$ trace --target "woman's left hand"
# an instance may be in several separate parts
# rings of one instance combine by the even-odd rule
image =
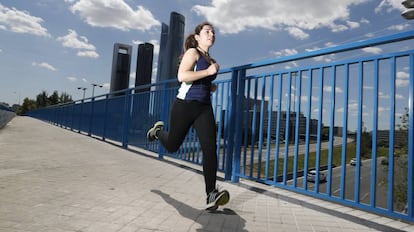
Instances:
[[[211,86],[211,92],[215,92],[217,88],[216,84],[212,83]]]

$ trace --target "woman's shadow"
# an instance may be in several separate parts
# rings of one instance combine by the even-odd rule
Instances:
[[[193,220],[202,226],[202,227],[196,231],[235,231],[248,232],[245,228],[246,221],[241,217],[234,211],[230,209],[226,208],[210,212],[202,209],[197,209],[190,206],[173,198],[171,198],[169,194],[164,193],[159,190],[151,190],[151,192],[155,193],[162,197],[164,201],[174,207],[178,211],[180,215],[189,219]]]

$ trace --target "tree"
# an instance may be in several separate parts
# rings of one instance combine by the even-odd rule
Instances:
[[[362,128],[363,130],[361,134],[361,156],[364,157],[369,157],[372,151],[371,152],[372,144],[372,137],[371,133],[368,132],[366,127],[364,126],[364,122],[362,122]]]
[[[408,195],[408,131],[409,125],[408,116],[408,108],[405,108],[405,113],[400,117],[400,124],[397,124],[400,133],[404,134],[406,139],[402,141],[399,141],[400,148],[395,150],[394,157],[394,182],[393,191],[394,197],[393,201],[397,210],[405,210],[407,205]],[[388,180],[383,180],[383,184],[387,184]],[[388,173],[388,166],[386,166],[386,170]]]
[[[60,103],[59,100],[59,95],[57,91],[55,90],[52,95],[51,94],[48,98],[48,105],[55,105]]]
[[[41,93],[37,95],[36,100],[37,107],[40,108],[45,107],[49,105],[49,101],[47,92],[46,91],[42,91]]]
[[[73,101],[71,96],[64,92],[60,95],[59,99],[59,103],[66,103],[71,102]]]
[[[28,98],[25,98],[23,101],[23,103],[20,109],[20,112],[18,112],[19,115],[24,114],[32,110],[33,110],[37,109],[37,105],[36,101],[32,100]]]

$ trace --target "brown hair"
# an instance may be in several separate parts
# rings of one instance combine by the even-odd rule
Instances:
[[[187,37],[185,41],[185,47],[184,45],[185,51],[191,48],[196,48],[198,47],[198,43],[195,38],[195,35],[199,35],[204,26],[206,26],[207,25],[212,27],[213,28],[214,28],[212,24],[208,22],[205,22],[201,23],[195,27],[194,33],[193,33],[188,36]]]

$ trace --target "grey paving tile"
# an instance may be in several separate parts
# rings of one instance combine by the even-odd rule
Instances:
[[[193,170],[201,167],[174,160],[177,165],[151,158],[157,155],[152,153],[141,155],[98,140],[33,119],[24,117],[16,117],[0,134],[2,149],[0,153],[0,232],[36,232],[41,231],[68,232],[109,231],[113,232],[170,231],[290,231],[345,231],[377,231],[378,226],[383,225],[408,231],[414,231],[412,225],[307,196],[245,180],[237,184],[219,181],[220,186],[229,190],[231,195],[231,202],[214,214],[204,211],[205,198],[203,176]],[[53,137],[53,143],[44,142]],[[182,168],[181,163],[192,168]],[[340,215],[348,215],[344,219]],[[359,218],[354,221],[349,218]]]

